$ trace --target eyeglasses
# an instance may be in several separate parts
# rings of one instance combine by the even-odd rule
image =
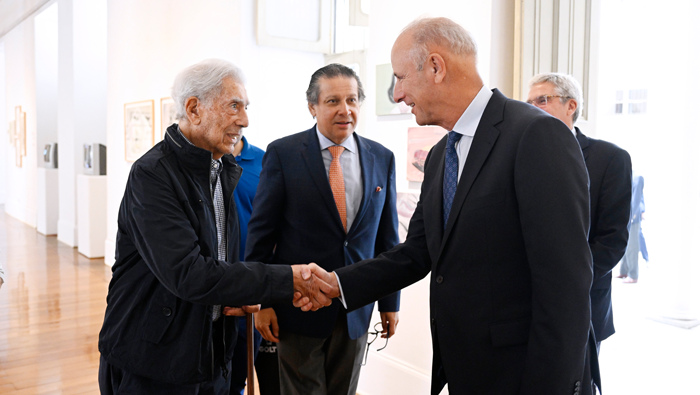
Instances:
[[[361,366],[365,366],[367,362],[368,353],[370,345],[379,338],[379,336],[382,332],[381,322],[379,322],[374,325],[374,331],[369,331],[368,334],[369,336],[373,336],[372,340],[368,341],[365,351],[363,361]],[[378,352],[386,348],[388,345],[389,338],[387,336],[385,344],[383,347],[377,349]]]
[[[542,107],[546,106],[548,102],[551,98],[557,98],[570,99],[572,98],[568,96],[552,95],[542,95],[530,100],[526,101],[526,103],[536,106],[541,108]]]

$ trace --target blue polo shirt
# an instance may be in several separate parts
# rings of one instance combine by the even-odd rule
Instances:
[[[259,181],[262,166],[263,150],[248,143],[245,137],[241,137],[244,145],[241,153],[234,158],[243,169],[241,177],[234,191],[234,196],[239,218],[240,232],[240,253],[239,260],[244,261],[248,224],[251,215],[253,202]]]

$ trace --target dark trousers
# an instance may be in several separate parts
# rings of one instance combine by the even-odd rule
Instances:
[[[224,378],[220,367],[215,367],[213,381],[186,385],[169,383],[155,380],[127,372],[109,363],[101,355],[98,373],[98,381],[101,395],[159,394],[168,395],[228,395],[230,386],[230,375],[226,378]],[[230,372],[231,365],[229,361],[227,368]]]
[[[277,348],[280,366],[280,385],[282,395],[355,395],[359,379],[362,358],[366,346],[367,334],[355,340],[350,339],[347,327],[346,314],[341,312],[331,335],[326,338],[316,338],[285,332],[281,329]]]
[[[259,354],[255,361],[255,369],[259,385],[260,395],[280,395],[279,368],[279,364],[277,350],[277,344],[266,340],[263,340],[259,348]]]

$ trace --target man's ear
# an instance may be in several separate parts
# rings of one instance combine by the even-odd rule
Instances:
[[[315,120],[316,116],[316,112],[315,105],[311,103],[308,103],[308,108],[310,113],[313,117]]]
[[[578,108],[578,104],[576,100],[575,99],[571,99],[568,101],[567,116],[568,116],[572,115],[576,110]]]
[[[197,97],[192,96],[186,99],[185,104],[185,113],[190,123],[194,125],[199,125],[201,122],[201,113],[200,115],[202,104]]]
[[[446,75],[446,64],[444,58],[440,54],[436,53],[432,53],[428,55],[427,66],[428,70],[435,83],[441,83],[444,79]]]

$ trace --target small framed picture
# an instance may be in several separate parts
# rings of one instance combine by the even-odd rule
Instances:
[[[125,104],[125,160],[128,162],[134,162],[150,149],[154,144],[154,100],[143,101],[130,103]]]

